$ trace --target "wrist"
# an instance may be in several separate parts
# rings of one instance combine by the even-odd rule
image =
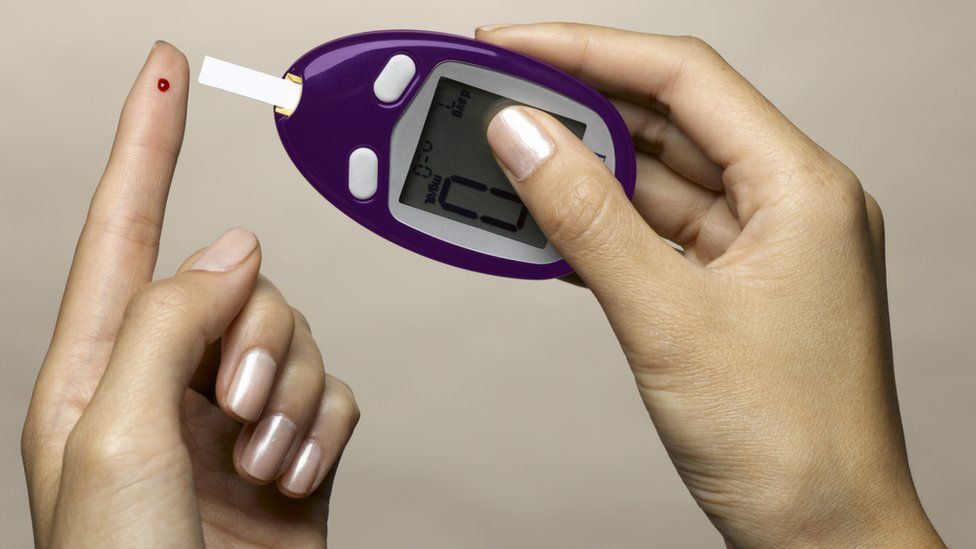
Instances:
[[[853,504],[849,501],[835,501],[834,505],[821,506],[811,505],[802,510],[795,509],[766,514],[762,519],[752,522],[751,528],[740,524],[736,527],[728,528],[719,527],[728,547],[819,547],[945,547],[944,543],[927,516],[913,489],[910,497],[894,495]]]

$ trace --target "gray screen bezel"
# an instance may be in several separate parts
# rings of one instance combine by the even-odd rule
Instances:
[[[447,60],[436,66],[401,116],[392,132],[388,191],[388,206],[393,217],[402,223],[431,236],[467,249],[497,257],[533,264],[549,264],[562,259],[550,242],[544,248],[539,248],[399,202],[399,198],[430,108],[439,78],[446,77],[531,106],[579,121],[587,126],[582,142],[592,150],[606,155],[605,164],[614,172],[615,160],[611,135],[602,118],[591,109],[563,95],[535,83],[479,66]]]

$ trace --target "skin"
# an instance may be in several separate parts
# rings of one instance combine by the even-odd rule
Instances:
[[[598,299],[628,359],[640,395],[681,479],[730,547],[838,546],[942,546],[921,505],[910,474],[895,388],[886,296],[883,223],[880,209],[848,168],[809,139],[708,45],[696,38],[657,36],[582,25],[540,24],[479,28],[477,38],[531,55],[579,77],[612,98],[630,128],[638,154],[638,183],[631,203],[607,167],[554,118],[530,108],[515,107],[549,142],[551,150],[535,157],[513,148],[505,111],[489,123],[488,139],[512,183],[546,235]],[[661,236],[682,246],[683,253],[668,245]]]
[[[189,76],[185,56],[167,43],[156,43],[126,100],[109,163],[96,191],[77,248],[51,344],[40,371],[23,431],[22,446],[36,544],[40,547],[189,546],[324,546],[329,498],[336,463],[360,415],[349,387],[324,371],[322,358],[305,319],[260,272],[261,250],[255,237],[241,228],[228,233],[245,254],[226,268],[215,268],[213,258],[222,241],[189,257],[174,277],[152,282],[166,199],[183,136]],[[241,419],[227,401],[232,377],[245,350],[264,349],[277,363],[272,388],[263,394],[258,416]],[[260,421],[279,413],[296,425],[297,435],[285,456],[275,462],[274,478],[258,479],[242,467],[242,454]],[[298,463],[299,443],[311,440],[322,449],[321,470],[313,485],[297,491],[285,480]],[[157,79],[166,77],[171,87],[163,93],[157,89]]]
[[[885,287],[883,225],[880,209],[848,169],[804,135],[710,48],[698,39],[647,35],[579,25],[545,24],[480,28],[476,37],[527,53],[576,75],[611,96],[631,130],[638,153],[639,180],[633,203],[624,196],[613,176],[575,137],[548,115],[525,107],[517,111],[549,145],[545,155],[520,154],[501,115],[489,124],[487,136],[502,166],[541,227],[602,305],[632,368],[640,396],[682,479],[729,546],[942,546],[919,502],[909,470],[895,391]],[[24,429],[23,452],[38,546],[324,545],[330,483],[336,462],[359,416],[349,387],[322,372],[321,357],[303,318],[260,273],[260,247],[224,271],[200,270],[201,251],[190,257],[173,278],[151,283],[167,191],[182,138],[188,78],[185,59],[173,47],[156,45],[126,102],[111,160],[96,193],[77,250],[52,343],[42,367]],[[275,385],[261,414],[284,413],[322,446],[329,475],[310,493],[291,493],[281,483],[262,485],[240,467],[240,452],[255,428],[228,405],[229,373],[245,349],[266,347],[279,363]],[[154,87],[162,75],[172,83],[165,95]],[[661,236],[682,246],[677,252]]]

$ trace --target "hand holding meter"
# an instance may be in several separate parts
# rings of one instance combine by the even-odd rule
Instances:
[[[572,270],[548,241],[497,164],[485,137],[488,122],[503,108],[521,103],[550,113],[604,160],[630,198],[635,185],[635,156],[630,136],[619,114],[601,94],[563,72],[521,54],[467,38],[421,31],[385,31],[348,36],[315,48],[294,62],[281,80],[207,57],[199,81],[275,104],[275,121],[282,144],[299,171],[320,194],[358,223],[394,243],[441,262],[494,275],[533,279],[561,277]]]

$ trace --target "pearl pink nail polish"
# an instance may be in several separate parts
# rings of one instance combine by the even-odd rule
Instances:
[[[242,454],[240,464],[243,470],[256,479],[263,481],[271,481],[280,468],[290,449],[297,433],[297,427],[291,420],[281,414],[276,414],[266,418],[260,422]]]
[[[554,145],[548,136],[530,115],[522,107],[508,107],[499,112],[488,125],[487,138],[494,153],[517,181],[523,180],[534,172],[554,151]]]
[[[264,407],[271,390],[277,368],[276,362],[267,351],[260,349],[252,349],[245,354],[240,361],[234,373],[227,395],[227,407],[244,421],[253,421],[257,419]]]
[[[304,495],[314,490],[319,479],[322,466],[323,451],[313,440],[306,440],[295,457],[291,465],[282,478],[281,483],[284,488],[293,494]]]
[[[257,238],[249,231],[242,228],[235,228],[227,231],[210,246],[196,261],[190,269],[217,272],[229,271],[235,268],[257,248]]]

